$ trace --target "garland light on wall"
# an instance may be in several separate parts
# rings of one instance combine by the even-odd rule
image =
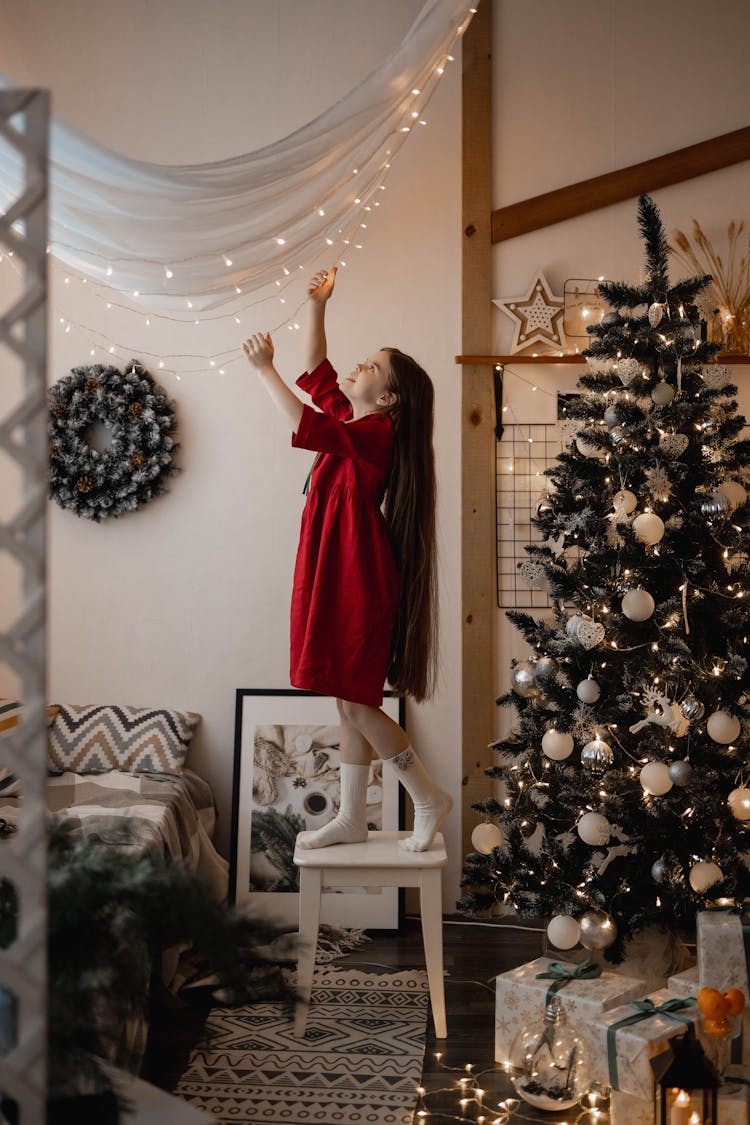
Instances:
[[[328,249],[356,248],[394,155],[417,124],[424,123],[423,111],[445,67],[453,42],[465,32],[475,11],[464,0],[427,0],[398,49],[351,92],[310,123],[282,140],[249,153],[208,164],[169,166],[131,160],[98,144],[59,122],[52,129],[51,181],[53,186],[50,247],[55,257],[85,278],[117,290],[145,310],[183,314],[233,306],[242,295],[272,284],[280,287],[298,265]],[[8,202],[22,169],[22,155],[4,145],[0,161],[0,207]]]

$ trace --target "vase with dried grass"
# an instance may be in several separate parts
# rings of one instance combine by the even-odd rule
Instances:
[[[732,355],[750,355],[750,236],[746,235],[744,221],[730,221],[727,232],[728,250],[725,258],[718,253],[698,222],[694,218],[692,240],[680,229],[673,231],[673,242],[669,247],[670,253],[698,273],[712,275],[712,282],[700,296],[700,312],[708,327],[709,340],[720,344],[724,353]]]

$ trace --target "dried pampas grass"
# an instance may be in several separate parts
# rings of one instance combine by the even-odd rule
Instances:
[[[673,233],[673,243],[669,247],[670,252],[697,274],[712,274],[712,282],[699,298],[699,310],[709,326],[710,339],[720,343],[725,351],[734,354],[750,354],[750,236],[745,235],[745,221],[730,221],[727,232],[728,250],[726,261],[716,251],[697,220],[693,220],[693,233],[692,242],[684,232],[676,229]]]

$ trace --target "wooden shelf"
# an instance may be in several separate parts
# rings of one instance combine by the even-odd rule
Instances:
[[[519,355],[498,355],[494,356],[480,355],[458,355],[454,357],[457,365],[478,366],[491,366],[511,364],[522,365],[577,364],[585,364],[585,357],[579,354],[532,356],[523,354]],[[750,364],[750,356],[745,355],[719,354],[714,362],[724,364],[729,366]]]

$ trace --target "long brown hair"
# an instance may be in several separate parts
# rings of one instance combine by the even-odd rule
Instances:
[[[390,373],[387,389],[396,395],[396,402],[387,410],[394,424],[395,437],[391,470],[384,503],[384,515],[389,528],[401,580],[400,598],[392,643],[388,680],[396,694],[409,694],[419,701],[428,698],[434,690],[437,667],[438,630],[437,611],[436,522],[436,483],[433,445],[434,391],[430,378],[414,359],[395,348],[383,348],[390,358]]]

